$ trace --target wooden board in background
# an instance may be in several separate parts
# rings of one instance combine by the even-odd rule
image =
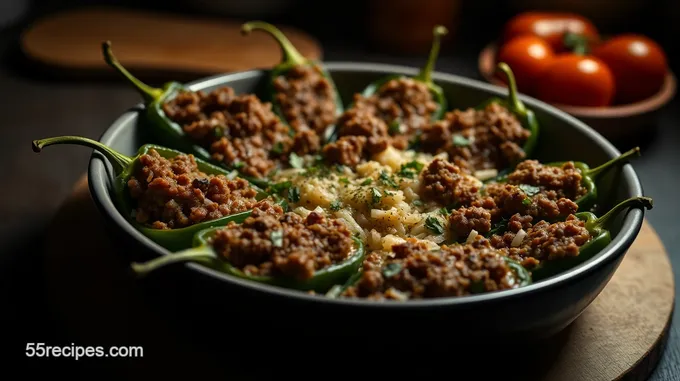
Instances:
[[[101,42],[111,40],[114,53],[125,67],[133,73],[143,73],[146,78],[156,73],[174,73],[197,77],[227,72],[271,67],[281,61],[281,51],[273,38],[264,32],[257,30],[246,36],[240,34],[241,22],[227,19],[203,18],[115,8],[95,7],[68,11],[49,16],[34,23],[25,30],[21,39],[21,49],[28,58],[48,68],[71,74],[80,72],[89,74],[114,75],[113,70],[104,63],[101,51]],[[316,39],[300,30],[283,25],[275,25],[280,28],[303,55],[312,59],[322,59],[322,48]]]
[[[160,316],[145,305],[136,290],[136,284],[117,254],[111,248],[111,241],[104,231],[101,219],[89,193],[87,181],[84,176],[76,185],[51,225],[46,250],[46,272],[50,301],[55,312],[62,319],[68,330],[84,343],[94,343],[114,340],[118,343],[154,343],[143,348],[149,353],[162,354],[162,361],[106,361],[105,367],[91,369],[90,379],[114,368],[120,379],[134,380],[161,379],[186,375],[193,379],[208,379],[212,376],[230,374],[233,359],[214,359],[179,343],[178,335],[169,324],[167,317]],[[492,355],[507,356],[517,362],[508,370],[517,380],[576,381],[646,380],[660,359],[664,349],[674,305],[674,278],[666,250],[652,227],[646,221],[639,235],[608,285],[584,313],[562,333],[528,352],[513,354],[513,349],[492,349]],[[539,378],[522,374],[530,368],[543,368]],[[264,343],[265,352],[252,355],[266,356],[279,346]],[[299,364],[291,364],[288,372],[307,365],[302,356]],[[316,342],[313,350],[324,350]],[[189,329],[212,329],[204,327],[189,327]],[[490,363],[498,367],[497,358]],[[488,374],[486,370],[480,370],[480,375]],[[369,351],[377,348],[364,348]]]

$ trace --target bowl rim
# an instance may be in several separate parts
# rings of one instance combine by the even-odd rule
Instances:
[[[675,75],[669,68],[662,85],[658,92],[647,98],[632,103],[603,107],[596,107],[576,106],[554,103],[549,104],[573,115],[595,119],[620,118],[629,117],[654,111],[662,107],[671,101],[675,94],[677,86],[677,80]],[[506,88],[505,84],[501,81],[493,76],[496,54],[498,47],[497,43],[491,42],[481,50],[478,56],[478,70],[481,76],[489,83]]]
[[[645,210],[633,207],[624,216],[620,232],[614,237],[608,247],[595,257],[557,276],[520,288],[474,295],[407,301],[374,301],[359,299],[328,298],[324,295],[313,295],[295,290],[276,287],[239,278],[193,263],[187,263],[182,265],[198,273],[254,292],[297,300],[302,302],[358,308],[399,309],[413,309],[466,306],[502,301],[548,291],[584,277],[624,255],[638,235],[643,223]],[[88,168],[88,183],[93,200],[104,216],[139,243],[158,255],[167,255],[171,252],[152,241],[134,228],[114,205],[109,193],[109,164],[93,151]],[[569,114],[548,104],[525,95],[519,97],[531,108],[541,110],[561,118],[594,141],[611,159],[621,154],[612,144],[596,131]],[[416,75],[419,69],[407,66],[368,62],[330,61],[323,64],[331,74],[335,71],[345,71],[361,73],[370,73]],[[187,87],[194,90],[227,84],[231,81],[267,75],[267,68],[215,75],[188,82]],[[476,88],[486,92],[491,96],[505,94],[503,87],[448,73],[434,72],[433,79],[459,86]],[[126,111],[111,124],[98,139],[104,144],[110,144],[122,131],[124,126],[139,117],[139,107],[144,107],[141,102]],[[643,190],[639,178],[630,164],[622,166],[622,177],[631,180],[633,196],[643,196]]]

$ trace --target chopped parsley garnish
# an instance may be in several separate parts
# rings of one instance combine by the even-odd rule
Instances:
[[[449,215],[449,211],[448,209],[444,207],[439,210],[439,213],[443,215],[443,216],[447,216]]]
[[[339,200],[335,200],[331,202],[330,207],[331,210],[336,211],[340,210],[341,206],[342,208],[342,204]]]
[[[382,183],[388,186],[390,186],[394,188],[398,188],[398,184],[384,171],[381,171],[380,175],[379,177]]]
[[[424,203],[420,200],[415,200],[412,202],[414,206],[422,206],[423,204]]]
[[[216,138],[220,138],[224,136],[224,132],[225,132],[223,128],[218,127],[213,130],[213,133]]]
[[[299,156],[295,153],[294,152],[290,154],[289,160],[289,164],[294,168],[298,169],[302,168],[304,164],[304,160]]]
[[[412,179],[416,177],[422,170],[424,166],[422,163],[415,161],[411,161],[402,165],[398,173],[400,176]]]
[[[469,139],[459,134],[454,134],[452,138],[453,144],[460,147],[469,146],[471,142],[470,141]]]
[[[388,133],[391,135],[395,135],[400,133],[401,131],[401,122],[399,118],[396,119],[389,123],[388,129]]]
[[[283,231],[281,230],[276,230],[271,232],[270,239],[274,247],[282,247],[283,245]]]
[[[500,234],[504,232],[507,228],[507,227],[509,220],[506,218],[502,218],[485,236],[489,237],[496,234]]]
[[[300,199],[300,192],[299,188],[295,187],[291,187],[293,188],[290,188],[288,193],[288,197],[291,202],[298,202]]]
[[[399,263],[389,263],[384,267],[382,271],[383,275],[385,278],[389,278],[394,276],[399,273],[402,269],[402,265]]]
[[[232,166],[233,168],[238,169],[243,168],[245,165],[245,163],[241,161],[239,161],[232,164]]]
[[[541,188],[527,184],[520,184],[519,187],[527,196],[532,197],[539,193]]]
[[[370,185],[372,182],[373,181],[372,178],[368,178],[364,180],[360,185],[364,186],[366,185]]]
[[[379,190],[375,188],[371,188],[371,191],[372,203],[375,204],[380,202],[382,195]]]
[[[440,220],[435,217],[431,216],[430,216],[426,218],[425,226],[431,231],[436,234],[442,234],[444,233],[444,229],[442,225]]]
[[[272,152],[275,154],[279,154],[283,153],[284,148],[282,142],[276,142],[272,148]]]
[[[336,164],[334,167],[335,171],[341,174],[344,173],[345,169],[345,166],[340,164]]]
[[[340,182],[344,184],[348,184],[351,182],[345,177],[340,177],[339,179],[339,183]]]
[[[522,200],[522,204],[525,206],[530,206],[532,202],[531,198],[527,197]]]
[[[272,184],[269,187],[271,192],[274,193],[279,194],[281,193],[292,186],[292,182],[290,181],[284,181],[284,182]]]

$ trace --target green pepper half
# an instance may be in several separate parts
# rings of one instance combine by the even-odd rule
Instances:
[[[537,143],[540,129],[538,121],[533,111],[527,108],[525,104],[519,99],[515,78],[510,66],[503,62],[498,64],[497,69],[504,73],[508,82],[508,95],[507,99],[497,97],[493,97],[484,102],[476,108],[481,111],[491,104],[497,104],[509,110],[519,121],[523,128],[527,129],[531,134],[525,143],[522,147],[526,157],[531,157],[535,150]],[[514,167],[519,162],[511,163],[510,168]]]
[[[596,184],[600,177],[610,169],[623,165],[629,162],[629,158],[641,156],[640,148],[636,147],[606,162],[595,168],[590,168],[585,162],[574,162],[574,166],[581,172],[582,178],[582,185],[587,190],[586,194],[573,201],[577,204],[580,210],[587,210],[593,207],[597,201],[598,193]],[[497,183],[507,183],[509,174],[505,174],[493,179],[492,182]],[[545,166],[556,167],[560,167],[566,163],[566,161],[554,162],[542,164]]]
[[[336,117],[342,114],[344,110],[344,106],[340,95],[331,76],[325,68],[320,62],[306,58],[297,50],[283,32],[274,26],[266,22],[260,21],[250,21],[242,25],[241,33],[245,35],[249,34],[254,30],[261,30],[271,35],[279,45],[282,52],[282,60],[270,70],[270,79],[267,84],[269,100],[272,104],[273,109],[280,119],[290,125],[285,116],[276,98],[275,93],[274,83],[278,77],[285,76],[288,71],[299,66],[318,67],[325,79],[329,82],[333,89],[334,94],[335,112]],[[327,142],[334,129],[334,125],[328,125],[323,138]]]
[[[433,28],[433,41],[429,55],[425,65],[421,69],[417,75],[410,78],[423,83],[428,87],[432,94],[434,101],[438,106],[437,110],[431,116],[432,121],[440,120],[444,115],[448,107],[448,102],[442,88],[433,81],[432,76],[439,53],[441,42],[441,37],[445,36],[449,31],[443,26],[439,25]],[[386,76],[375,81],[370,84],[363,90],[362,95],[365,97],[369,97],[375,94],[386,83],[392,80],[407,77],[407,76],[398,74]]]
[[[364,244],[357,238],[353,236],[354,246],[350,257],[342,262],[317,271],[310,279],[300,280],[283,277],[249,275],[232,265],[221,257],[213,250],[210,241],[217,231],[226,228],[222,227],[217,227],[201,231],[196,234],[193,241],[193,247],[176,253],[156,258],[144,263],[135,263],[131,265],[134,272],[141,277],[162,267],[175,263],[192,262],[200,263],[220,272],[255,282],[304,291],[325,292],[334,285],[345,281],[353,274],[357,272],[365,257]]]
[[[266,185],[263,180],[244,175],[240,171],[240,166],[232,166],[222,162],[215,162],[210,154],[206,149],[192,141],[179,124],[170,119],[163,110],[163,104],[176,96],[181,91],[191,91],[183,84],[173,81],[165,83],[162,88],[154,88],[142,82],[123,67],[113,54],[110,41],[106,41],[102,45],[103,56],[107,64],[113,68],[138,90],[143,99],[145,107],[145,115],[149,130],[154,139],[167,146],[173,147],[183,152],[191,153],[204,161],[212,163],[230,171],[237,170],[240,176],[253,184],[262,187]]]
[[[138,223],[132,215],[133,203],[127,191],[127,182],[139,167],[139,157],[147,153],[152,149],[156,150],[162,157],[169,159],[185,153],[173,149],[151,144],[141,146],[134,158],[124,155],[99,142],[84,137],[74,136],[61,136],[32,141],[32,151],[39,153],[44,147],[59,144],[71,144],[85,146],[95,149],[105,156],[112,165],[115,173],[114,186],[115,197],[114,202],[121,213],[137,230],[155,242],[167,249],[173,251],[185,249],[191,247],[193,238],[196,233],[207,228],[223,226],[232,221],[243,222],[252,212],[247,211],[226,216],[216,219],[177,229],[155,229]],[[196,158],[198,169],[203,172],[210,175],[223,175],[233,178],[238,174],[234,171],[229,172],[217,166]],[[256,186],[251,186],[258,191],[257,199],[265,198],[269,195]],[[285,200],[278,200],[279,204],[285,205]]]
[[[592,258],[606,247],[612,240],[610,231],[606,227],[607,223],[625,209],[633,207],[651,209],[653,208],[653,202],[652,198],[646,197],[635,197],[623,201],[615,206],[602,216],[598,218],[593,212],[582,212],[575,214],[577,218],[585,222],[585,227],[590,233],[592,238],[587,243],[580,247],[578,256],[562,258],[548,261],[542,261],[538,266],[531,270],[534,281],[542,280],[563,272],[580,264]]]

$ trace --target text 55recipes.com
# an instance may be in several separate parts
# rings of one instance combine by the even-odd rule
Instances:
[[[25,355],[28,357],[57,357],[72,358],[76,360],[83,358],[139,358],[143,357],[143,348],[140,346],[113,346],[109,347],[95,346],[81,346],[72,344],[63,346],[57,346],[47,345],[43,343],[26,343]]]

